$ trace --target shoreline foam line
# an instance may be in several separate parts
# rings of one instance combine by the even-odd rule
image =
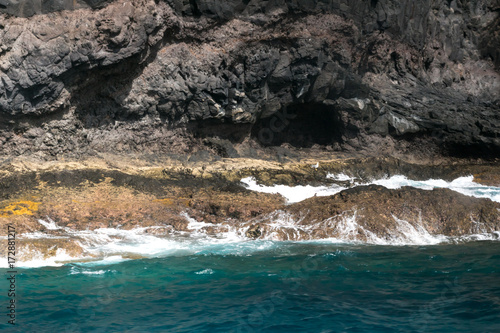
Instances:
[[[450,182],[440,179],[430,179],[422,181],[417,181],[409,179],[405,176],[401,175],[397,175],[387,178],[376,179],[365,183],[356,181],[356,178],[348,176],[344,174],[328,174],[327,178],[336,180],[349,181],[353,182],[352,188],[357,186],[376,185],[384,186],[389,189],[398,189],[404,186],[408,186],[424,190],[431,190],[435,188],[446,188],[465,195],[480,198],[487,198],[496,202],[500,202],[500,187],[487,186],[473,182],[473,176],[460,177]],[[338,185],[324,186],[313,186],[309,185],[303,186],[291,186],[281,185],[267,186],[258,184],[254,177],[247,177],[240,180],[249,190],[266,193],[276,193],[281,195],[286,198],[288,204],[294,203],[316,196],[327,196],[336,194],[347,188]]]
[[[18,262],[18,267],[25,268],[35,268],[49,266],[60,266],[77,263],[84,266],[98,266],[115,264],[128,260],[143,258],[158,258],[176,256],[205,255],[242,256],[252,255],[261,251],[273,249],[289,243],[302,244],[314,243],[348,245],[409,246],[443,245],[456,244],[479,241],[500,241],[500,231],[459,236],[431,235],[424,227],[414,226],[404,220],[398,220],[398,229],[393,231],[389,239],[383,238],[365,231],[368,236],[366,241],[357,240],[356,235],[360,229],[354,216],[346,216],[346,220],[337,227],[343,231],[340,237],[334,238],[295,240],[291,241],[275,240],[272,236],[257,240],[250,240],[240,235],[244,228],[231,230],[215,235],[209,235],[204,233],[203,229],[199,229],[195,234],[184,235],[156,236],[145,234],[143,228],[123,230],[96,229],[93,234],[85,231],[73,233],[84,242],[84,254],[79,257],[71,257],[62,249],[58,249],[54,257],[45,257],[40,253],[35,253],[31,260]],[[275,225],[279,228],[283,222],[285,227],[295,227],[290,222],[283,219],[277,218]],[[119,235],[122,237],[100,237],[95,234]],[[4,258],[0,258],[0,264],[5,262]]]

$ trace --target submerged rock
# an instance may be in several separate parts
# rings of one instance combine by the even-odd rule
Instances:
[[[255,226],[251,226],[245,233],[245,236],[249,238],[254,239],[259,238],[262,234],[261,230],[260,229],[260,225],[253,225]]]

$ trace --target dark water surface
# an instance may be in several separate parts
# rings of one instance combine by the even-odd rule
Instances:
[[[16,278],[16,326],[8,325],[7,270],[1,268],[3,279],[0,301],[3,309],[1,331],[30,332],[500,332],[500,242],[488,241],[449,245],[421,246],[393,246],[276,242],[252,242],[254,250],[250,252],[223,250],[184,255],[132,260],[106,264],[84,263],[54,267],[19,269]]]

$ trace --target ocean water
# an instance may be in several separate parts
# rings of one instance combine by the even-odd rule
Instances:
[[[7,316],[3,315],[0,330],[9,332],[379,332],[500,332],[500,241],[488,241],[422,246],[387,246],[360,244],[336,244],[329,242],[294,242],[248,241],[241,244],[201,250],[195,253],[129,260],[70,263],[57,267],[19,268],[16,278],[17,288],[16,327],[7,323]],[[0,301],[6,314],[8,301],[5,293],[0,293]],[[5,278],[7,269],[1,269]]]
[[[423,226],[413,226],[402,220],[397,220],[398,229],[390,239],[368,238],[366,243],[357,242],[350,236],[357,227],[356,216],[347,216],[341,227],[345,232],[340,238],[298,242],[277,241],[271,237],[261,240],[250,240],[244,237],[245,229],[234,228],[216,235],[206,234],[204,228],[211,224],[194,220],[184,213],[190,233],[180,232],[165,236],[155,235],[153,227],[128,230],[102,228],[90,232],[61,227],[49,217],[38,222],[48,229],[61,231],[60,237],[37,232],[18,236],[25,239],[58,237],[78,239],[86,254],[75,259],[59,249],[54,257],[33,256],[32,260],[16,263],[16,326],[8,324],[9,288],[7,258],[0,258],[0,303],[3,309],[0,331],[9,332],[337,332],[500,332],[500,230],[478,230],[478,234],[456,237],[430,234]],[[413,181],[401,175],[370,182],[391,188],[411,186],[429,190],[436,187],[445,187],[467,195],[500,201],[500,188],[475,184],[472,177],[462,177],[450,182],[439,180]],[[242,180],[251,190],[282,193],[290,204],[315,195],[331,195],[343,189],[338,186],[311,187],[262,186],[249,177]],[[291,220],[277,213],[274,225],[278,228],[300,228]],[[348,180],[357,185],[356,179],[341,174],[328,176],[340,180]]]

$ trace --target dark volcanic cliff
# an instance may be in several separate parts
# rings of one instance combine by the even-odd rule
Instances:
[[[285,143],[297,147],[321,146],[328,149],[390,154],[400,154],[499,157],[500,150],[500,2],[493,0],[450,1],[330,0],[210,1],[206,0],[54,1],[0,1],[0,49],[0,141],[2,155],[38,154],[44,156],[72,153],[76,155],[95,152],[156,152],[185,153],[207,148],[223,156],[242,155],[262,146],[277,146]]]

